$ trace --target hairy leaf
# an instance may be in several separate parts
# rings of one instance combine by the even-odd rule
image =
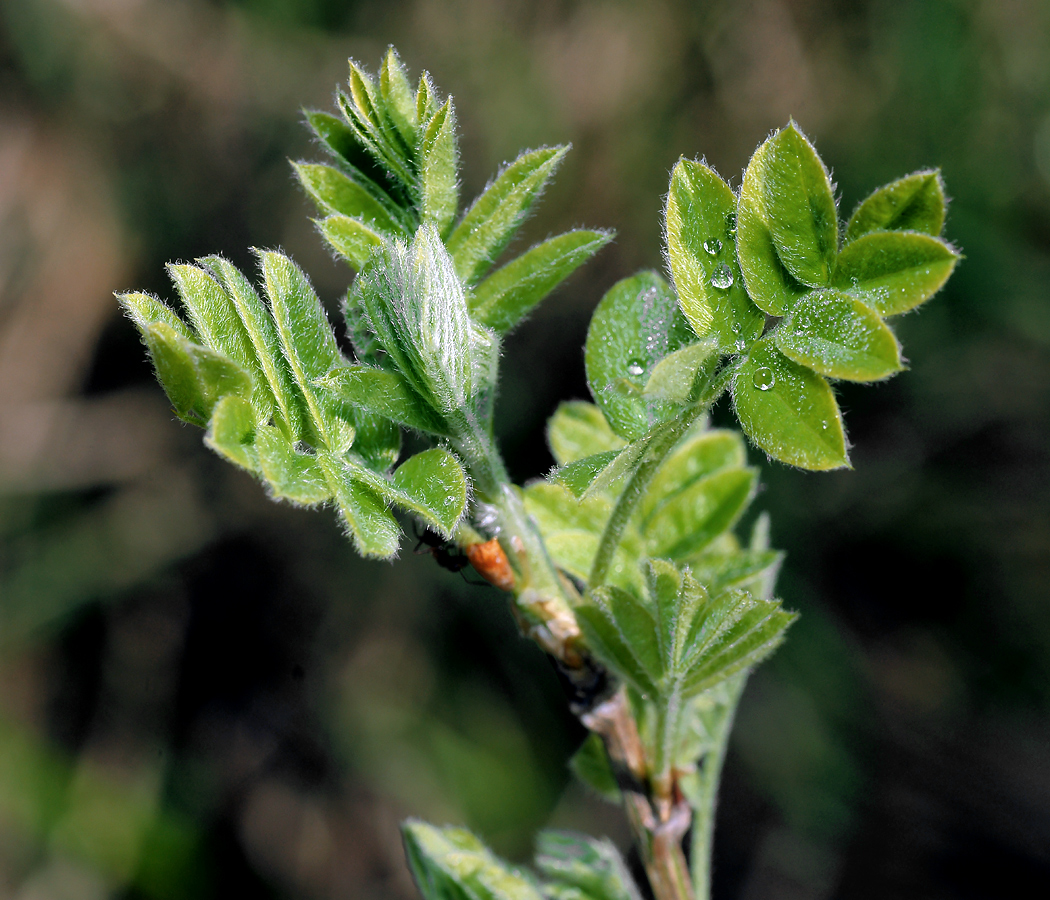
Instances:
[[[543,888],[549,900],[642,900],[617,847],[607,839],[597,839],[567,832],[543,831],[537,837],[536,867],[550,880]]]
[[[823,470],[838,468],[849,464],[841,416],[833,394],[823,377],[783,356],[767,336],[756,343],[736,374],[732,389],[734,408],[745,434],[761,449],[777,460],[806,469]]]
[[[604,469],[619,456],[621,451],[608,451],[579,459],[560,468],[551,474],[552,479],[562,484],[569,489],[576,498],[582,497],[589,487]]]
[[[825,376],[853,381],[868,382],[886,378],[901,369],[900,348],[894,335],[873,310],[859,300],[833,290],[812,291],[799,300],[772,334],[777,347],[785,356]]]
[[[547,240],[539,244],[490,275],[478,285],[469,301],[471,312],[476,320],[502,334],[514,327],[559,284],[612,239],[612,232],[575,230]]]
[[[569,147],[554,147],[525,152],[504,169],[476,200],[449,238],[447,244],[458,274],[465,283],[472,284],[482,277],[509,242],[565,155]]]
[[[256,415],[252,404],[237,395],[226,395],[215,405],[204,442],[217,453],[236,465],[251,471],[258,471],[258,460],[253,445],[256,422]]]
[[[365,188],[337,169],[331,166],[299,162],[293,164],[298,180],[323,213],[340,215],[357,219],[376,231],[393,236],[406,234],[403,225]]]
[[[736,223],[736,239],[738,260],[748,293],[757,306],[769,315],[781,316],[806,289],[783,265],[774,244],[765,197],[766,173],[770,149],[769,141],[765,141],[754,153],[745,171],[738,199]]]
[[[833,284],[841,289],[860,298],[881,316],[896,315],[914,308],[928,299],[947,281],[960,257],[954,249],[938,238],[911,232],[874,232],[861,237],[844,247],[838,258]]]
[[[356,130],[342,119],[320,111],[304,111],[307,122],[324,147],[334,158],[338,166],[356,182],[366,189],[388,212],[397,217],[405,217],[405,212],[395,201],[392,196],[396,191],[395,184],[358,139]]]
[[[614,431],[628,440],[640,438],[661,422],[676,415],[681,406],[664,400],[644,397],[643,391],[656,364],[667,355],[690,343],[694,336],[678,306],[673,292],[664,280],[655,272],[644,272],[615,284],[598,305],[590,323],[585,348],[585,361],[588,383],[594,397]]]
[[[659,648],[655,622],[637,599],[622,589],[611,585],[604,585],[593,592],[591,600],[578,606],[575,613],[588,645],[600,659],[608,665],[622,678],[643,694],[652,697],[658,697],[659,691],[656,680],[662,673],[659,668]],[[658,667],[655,674],[640,661],[638,653]],[[624,621],[620,620],[611,608],[614,601]]]
[[[441,829],[411,818],[402,825],[402,834],[409,867],[424,900],[545,900],[532,881],[499,859],[466,829],[448,826]]]
[[[319,222],[318,225],[324,239],[331,245],[333,249],[359,271],[363,270],[376,249],[382,245],[383,235],[359,220],[340,215],[332,215]]]
[[[335,369],[316,383],[331,392],[333,396],[354,406],[358,406],[412,429],[444,436],[449,434],[448,426],[436,412],[397,374],[366,366],[342,366]]]
[[[922,170],[881,187],[860,203],[850,218],[846,231],[846,241],[851,242],[865,234],[880,230],[897,230],[923,232],[937,237],[941,232],[945,222],[946,202],[943,184],[939,170]]]
[[[643,396],[648,399],[662,400],[682,405],[690,400],[697,388],[697,384],[712,373],[718,360],[716,343],[709,340],[688,345],[667,355],[654,366],[643,390]]]
[[[671,271],[681,307],[697,335],[703,338],[711,336],[722,351],[741,352],[749,342],[760,335],[764,322],[764,314],[749,300],[740,271],[731,226],[736,206],[736,198],[729,186],[705,163],[682,159],[673,169],[665,213],[667,248]]]
[[[360,482],[342,460],[324,451],[318,451],[316,458],[330,490],[340,517],[357,550],[362,556],[378,558],[390,558],[397,553],[401,531],[399,526],[380,495],[372,488]],[[361,469],[368,471],[362,464]]]
[[[433,226],[442,237],[446,236],[458,210],[458,145],[455,132],[456,120],[450,97],[428,123],[422,138],[420,150],[420,172],[422,221]]]
[[[315,455],[297,452],[291,442],[274,427],[263,425],[258,428],[255,437],[255,446],[261,471],[274,497],[288,500],[294,503],[309,506],[328,501],[333,493]]]
[[[814,148],[794,123],[790,123],[767,141],[769,146],[762,174],[763,199],[768,216],[768,223],[779,258],[786,268],[799,282],[816,288],[829,284],[838,246],[838,222],[833,189],[827,170]]]
[[[416,129],[418,124],[416,103],[415,98],[404,68],[394,48],[390,47],[384,60],[380,73],[380,91],[388,117],[407,146],[414,146],[416,138]]]
[[[626,442],[612,431],[599,407],[583,401],[562,402],[548,422],[547,431],[548,444],[558,465],[565,465],[588,456],[621,449]]]

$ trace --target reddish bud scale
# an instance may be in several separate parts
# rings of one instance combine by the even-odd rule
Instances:
[[[515,584],[515,577],[507,557],[497,539],[492,539],[486,542],[473,544],[464,549],[471,564],[480,575],[493,585],[505,591],[513,591]]]

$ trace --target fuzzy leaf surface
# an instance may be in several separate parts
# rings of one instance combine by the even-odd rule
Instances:
[[[434,410],[419,397],[398,374],[367,366],[342,366],[335,369],[316,383],[331,392],[332,396],[353,406],[361,407],[409,428],[437,435],[449,435],[448,426]]]
[[[279,430],[272,426],[262,425],[256,430],[255,447],[260,469],[273,496],[301,505],[309,506],[325,502],[334,494],[315,456],[297,451],[294,446]]]
[[[235,395],[226,395],[215,405],[204,442],[216,452],[239,467],[252,471],[258,471],[258,460],[252,445],[256,426],[256,413],[251,403],[244,399]]]
[[[642,900],[617,847],[607,839],[600,840],[583,835],[556,831],[542,831],[537,836],[536,868],[549,880],[544,886],[544,892],[550,900]]]
[[[768,336],[756,343],[736,374],[732,389],[734,408],[745,434],[761,449],[777,460],[806,469],[823,471],[849,465],[841,415],[830,388],[822,376],[788,359],[776,349]]]
[[[334,500],[339,516],[356,548],[363,557],[389,558],[395,555],[398,549],[401,530],[396,520],[390,512],[381,496],[371,487],[359,481],[341,459],[323,451],[318,451],[316,458]]]
[[[799,300],[772,334],[777,347],[785,356],[827,377],[863,382],[875,381],[888,377],[901,369],[900,348],[894,335],[871,308],[856,298],[832,289],[812,292]]]
[[[835,286],[861,299],[882,316],[896,315],[911,310],[927,300],[945,284],[960,257],[954,249],[938,238],[919,233],[883,231],[867,234],[846,245],[838,257],[834,280]]]
[[[382,245],[383,235],[360,220],[341,215],[333,215],[327,217],[318,224],[323,237],[335,251],[359,271],[363,270],[375,250]]]
[[[696,334],[701,338],[712,337],[720,350],[738,352],[761,333],[765,318],[748,296],[739,267],[731,225],[736,212],[736,197],[726,182],[704,163],[682,159],[673,169],[665,213],[668,257],[674,283],[682,309]]]
[[[768,216],[768,223],[779,258],[790,274],[800,282],[811,287],[823,287],[829,283],[838,246],[838,221],[833,189],[828,173],[816,150],[792,121],[767,141],[769,146],[762,174],[763,199]]]
[[[428,122],[422,138],[420,150],[420,186],[422,222],[431,224],[440,235],[445,236],[455,217],[458,207],[458,145],[455,132],[456,119],[451,97]]]
[[[300,162],[293,164],[298,180],[323,213],[340,215],[358,219],[375,231],[393,236],[405,234],[404,228],[370,192],[345,174],[332,166]]]
[[[612,431],[598,406],[584,401],[569,401],[561,403],[548,422],[547,431],[548,444],[557,463],[562,466],[591,455],[622,449],[626,442]]]
[[[448,239],[447,245],[460,278],[467,284],[472,284],[481,278],[510,241],[568,150],[568,147],[553,147],[524,152],[499,174],[477,199]]]
[[[585,347],[585,362],[588,384],[594,397],[614,431],[626,440],[634,440],[645,435],[656,425],[677,414],[681,406],[664,400],[644,397],[643,391],[656,364],[664,357],[694,340],[693,332],[678,306],[675,294],[664,280],[655,272],[644,272],[619,282],[606,293],[591,319]]]
[[[850,218],[846,231],[846,241],[851,242],[868,233],[881,230],[897,230],[923,232],[937,237],[943,229],[946,211],[946,202],[943,183],[939,170],[923,170],[911,174],[878,189],[860,203]]]
[[[643,396],[648,399],[661,400],[679,404],[686,404],[696,389],[698,380],[710,375],[718,359],[715,341],[702,341],[697,343],[688,345],[667,355],[654,366],[643,390]]]
[[[501,334],[513,328],[558,285],[609,242],[613,236],[611,232],[575,230],[542,242],[490,275],[476,287],[470,300],[471,313],[477,321]]]

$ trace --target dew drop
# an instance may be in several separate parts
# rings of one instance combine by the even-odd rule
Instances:
[[[635,377],[642,375],[645,370],[645,367],[642,362],[636,359],[633,359],[628,362],[627,371],[630,376]]]
[[[735,212],[731,212],[727,214],[726,221],[727,227],[730,233],[735,233],[737,226],[737,216]]]
[[[740,339],[735,342],[735,350],[738,352],[743,352],[746,348],[746,342],[742,339]]]
[[[776,382],[775,376],[772,370],[768,367],[763,366],[756,369],[753,376],[753,386],[762,391],[767,391],[773,388]]]
[[[711,274],[711,284],[715,287],[721,290],[727,290],[733,285],[734,279],[732,271],[726,263],[720,263]]]
[[[703,248],[710,256],[715,256],[722,250],[722,242],[716,238],[709,238],[703,242]]]

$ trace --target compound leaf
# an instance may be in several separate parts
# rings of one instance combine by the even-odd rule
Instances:
[[[796,280],[811,287],[823,287],[829,283],[838,246],[838,222],[833,190],[829,175],[816,151],[793,121],[767,140],[768,147],[762,173],[763,199],[774,244],[781,262]]]
[[[939,170],[923,170],[911,174],[878,189],[860,203],[850,218],[846,231],[846,241],[851,242],[865,234],[881,230],[900,230],[921,232],[935,236],[941,233],[945,222],[946,204],[943,183]]]
[[[507,245],[568,150],[566,146],[526,151],[499,174],[476,200],[446,242],[457,272],[465,283],[472,284],[483,275]]]
[[[778,348],[785,356],[827,377],[863,382],[869,382],[886,378],[901,369],[900,348],[894,335],[873,310],[858,299],[833,290],[812,291],[799,300],[772,334]]]
[[[928,299],[941,288],[951,274],[960,257],[957,251],[938,238],[914,232],[883,231],[869,233],[846,245],[839,255],[833,282],[836,287],[860,298],[881,316],[897,315],[914,308]]]
[[[694,336],[677,303],[675,295],[667,283],[655,272],[644,272],[619,282],[606,293],[591,319],[585,346],[585,363],[588,383],[594,397],[614,431],[628,441],[642,437],[656,425],[677,414],[681,405],[643,395],[643,391],[656,364],[667,355],[690,343]]]
[[[575,230],[547,240],[535,246],[489,276],[476,287],[469,301],[471,313],[478,322],[502,334],[514,327],[559,284],[612,239],[612,232]]]
[[[783,356],[768,336],[756,342],[736,373],[732,389],[735,411],[745,433],[759,448],[780,461],[806,469],[823,471],[849,465],[841,414],[831,390],[823,377]]]
[[[722,351],[741,352],[748,343],[760,334],[764,323],[764,316],[748,297],[740,271],[731,226],[736,207],[736,198],[729,186],[705,163],[682,159],[673,169],[665,213],[667,248],[671,272],[681,307],[697,335],[703,338],[711,336]]]

